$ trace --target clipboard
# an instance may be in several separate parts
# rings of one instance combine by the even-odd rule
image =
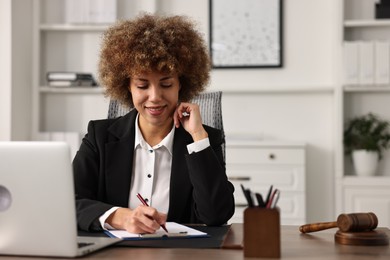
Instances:
[[[136,234],[128,232],[124,230],[106,230],[105,232],[108,236],[118,238],[125,240],[137,240],[160,239],[169,239],[174,238],[178,239],[183,238],[191,238],[210,237],[207,233],[191,228],[190,227],[173,222],[167,222],[166,227],[170,233],[167,233],[161,228],[154,233],[150,234]]]
[[[207,237],[199,237],[187,239],[185,237],[174,239],[175,238],[167,239],[150,239],[128,240],[123,240],[113,246],[117,247],[123,247],[146,248],[202,248],[204,249],[209,248],[217,249],[224,248],[223,243],[224,239],[231,227],[231,225],[213,226],[207,226],[203,224],[185,224],[185,225],[197,230],[207,233]],[[78,230],[78,236],[89,236],[106,237],[108,236],[106,232],[90,232]],[[241,244],[243,239],[238,239],[237,244]],[[242,226],[238,231],[238,235],[242,233]],[[241,224],[232,224],[232,226],[237,225],[243,225]],[[194,244],[194,238],[197,241]],[[233,245],[237,242],[233,241]]]

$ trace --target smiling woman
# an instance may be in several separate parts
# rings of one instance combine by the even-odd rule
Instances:
[[[90,121],[88,131],[73,162],[74,167],[77,214],[79,228],[86,230],[99,230],[107,228],[124,229],[132,233],[153,233],[168,221],[183,223],[203,223],[209,225],[221,225],[226,223],[234,213],[233,185],[227,179],[222,145],[225,141],[222,131],[202,124],[199,106],[189,101],[205,89],[209,80],[210,62],[205,42],[195,28],[195,24],[186,17],[181,16],[165,17],[145,14],[131,20],[119,22],[108,30],[104,35],[99,65],[100,81],[106,88],[106,95],[133,109],[127,114],[120,118]],[[141,194],[149,206],[140,205],[136,194]]]

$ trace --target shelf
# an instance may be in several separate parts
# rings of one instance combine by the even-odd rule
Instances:
[[[70,87],[56,88],[45,86],[41,86],[39,89],[40,93],[60,94],[100,94],[104,93],[104,89],[101,87]]]
[[[224,92],[224,94],[230,94],[234,95],[239,94],[257,94],[261,93],[268,94],[324,94],[322,93],[329,94],[333,94],[335,89],[334,86],[328,86],[292,86],[284,87],[286,86],[263,87],[258,87],[257,89],[253,89],[253,87],[249,87],[243,86],[239,89],[226,87],[226,85],[224,89],[220,89],[217,87],[215,87],[216,90],[220,90]]]
[[[386,27],[386,26],[390,27],[390,19],[385,19],[373,20],[369,19],[371,20],[348,20],[344,21],[344,27],[347,28],[370,27]]]
[[[373,92],[371,93],[378,92],[390,92],[390,85],[346,85],[348,86],[344,86],[344,91],[347,92]]]
[[[105,31],[108,27],[108,25],[100,24],[41,24],[39,28],[40,28],[41,31],[76,31],[85,32],[89,31],[94,32],[101,32]]]
[[[390,185],[390,176],[345,176],[343,179],[343,183],[344,185],[353,186],[362,186],[360,185],[369,186],[386,186]]]

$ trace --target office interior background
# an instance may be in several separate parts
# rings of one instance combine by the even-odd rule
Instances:
[[[384,111],[390,93],[385,90],[368,94],[368,100],[359,92],[345,92],[343,84],[343,42],[345,38],[344,14],[349,13],[351,19],[373,19],[375,0],[283,0],[283,66],[279,68],[263,68],[213,69],[208,91],[223,91],[222,105],[224,126],[227,139],[227,169],[229,175],[229,160],[240,161],[240,153],[234,153],[229,159],[229,143],[259,144],[257,148],[283,153],[286,147],[298,152],[304,149],[304,161],[298,160],[305,168],[299,172],[304,174],[295,183],[303,193],[304,212],[300,222],[334,221],[337,215],[346,211],[372,210],[379,211],[380,224],[389,226],[390,218],[390,179],[388,156],[381,163],[381,176],[366,179],[346,178],[345,166],[347,159],[343,156],[342,134],[346,110],[351,111],[346,106],[350,104],[360,113],[360,107],[380,113],[389,120],[389,112]],[[53,6],[62,4],[62,0],[49,1],[1,0],[0,5],[0,116],[0,141],[34,140],[41,131],[68,131],[85,132],[88,120],[107,117],[108,101],[101,92],[73,93],[50,93],[39,89],[43,69],[38,60],[42,58],[41,52],[45,49],[49,51],[44,58],[47,64],[63,57],[60,48],[64,45],[59,41],[52,46],[36,46],[48,43],[44,40],[62,32],[39,29],[40,18],[33,16],[38,11],[49,17],[60,15]],[[117,0],[119,14],[128,19],[143,11],[170,14],[188,15],[198,21],[200,29],[209,44],[209,0]],[[86,37],[71,46],[77,54],[70,63],[87,62],[96,62],[99,45],[96,32],[91,32],[96,36]],[[96,49],[96,56],[78,57],[89,48]],[[69,111],[62,117],[58,117],[59,122],[48,122],[58,115],[63,115],[65,110]],[[355,194],[362,199],[355,203]],[[287,164],[296,162],[287,158]],[[290,196],[287,191],[281,198]],[[251,172],[256,175],[256,166]],[[376,197],[370,197],[376,191]]]

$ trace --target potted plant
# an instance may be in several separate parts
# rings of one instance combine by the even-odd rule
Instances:
[[[390,127],[389,122],[381,119],[376,115],[369,113],[365,115],[353,118],[348,122],[344,132],[344,140],[345,154],[351,156],[355,170],[358,175],[374,175],[377,168],[378,161],[382,159],[384,150],[388,148],[390,143]]]

